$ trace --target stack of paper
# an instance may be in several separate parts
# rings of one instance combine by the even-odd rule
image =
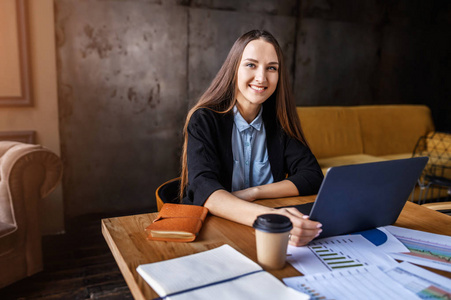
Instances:
[[[311,300],[320,299],[428,299],[450,299],[451,291],[451,280],[406,262],[398,263],[393,258],[433,267],[444,270],[450,270],[451,246],[451,237],[444,236],[392,226],[388,226],[361,233],[363,235],[347,235],[332,237],[316,240],[303,247],[288,247],[289,255],[288,260],[292,265],[306,276],[301,276],[283,279],[287,285],[311,296]]]

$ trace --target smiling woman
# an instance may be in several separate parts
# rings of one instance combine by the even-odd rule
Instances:
[[[218,73],[207,90],[188,114],[184,130],[185,138],[182,158],[181,191],[180,195],[182,203],[206,206],[212,214],[250,226],[259,214],[276,213],[288,216],[293,224],[290,243],[297,246],[306,244],[321,232],[321,224],[310,220],[294,208],[274,209],[252,203],[255,199],[262,199],[314,194],[317,193],[323,177],[320,167],[305,141],[295,107],[281,49],[276,39],[268,31],[252,30],[237,39]]]

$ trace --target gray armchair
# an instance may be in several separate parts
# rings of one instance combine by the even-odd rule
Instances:
[[[0,275],[0,288],[10,284],[25,277],[30,276],[42,270],[43,266],[42,261],[41,234],[40,230],[38,209],[40,200],[52,192],[62,178],[62,163],[59,157],[51,151],[39,145],[33,145],[16,142],[0,141]]]

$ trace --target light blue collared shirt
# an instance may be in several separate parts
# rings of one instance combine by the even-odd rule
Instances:
[[[263,106],[256,118],[249,124],[241,115],[236,106],[233,108],[234,116],[234,121],[232,133],[232,150],[234,163],[233,167],[232,184],[232,192],[252,187],[271,183],[274,181],[268,156],[266,140],[266,132],[262,117]]]

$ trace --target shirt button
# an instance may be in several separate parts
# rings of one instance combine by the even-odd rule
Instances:
[[[249,165],[249,161],[246,161],[245,164],[248,165]]]
[[[250,143],[249,145],[249,142],[246,142],[245,145],[247,147],[249,147]]]

